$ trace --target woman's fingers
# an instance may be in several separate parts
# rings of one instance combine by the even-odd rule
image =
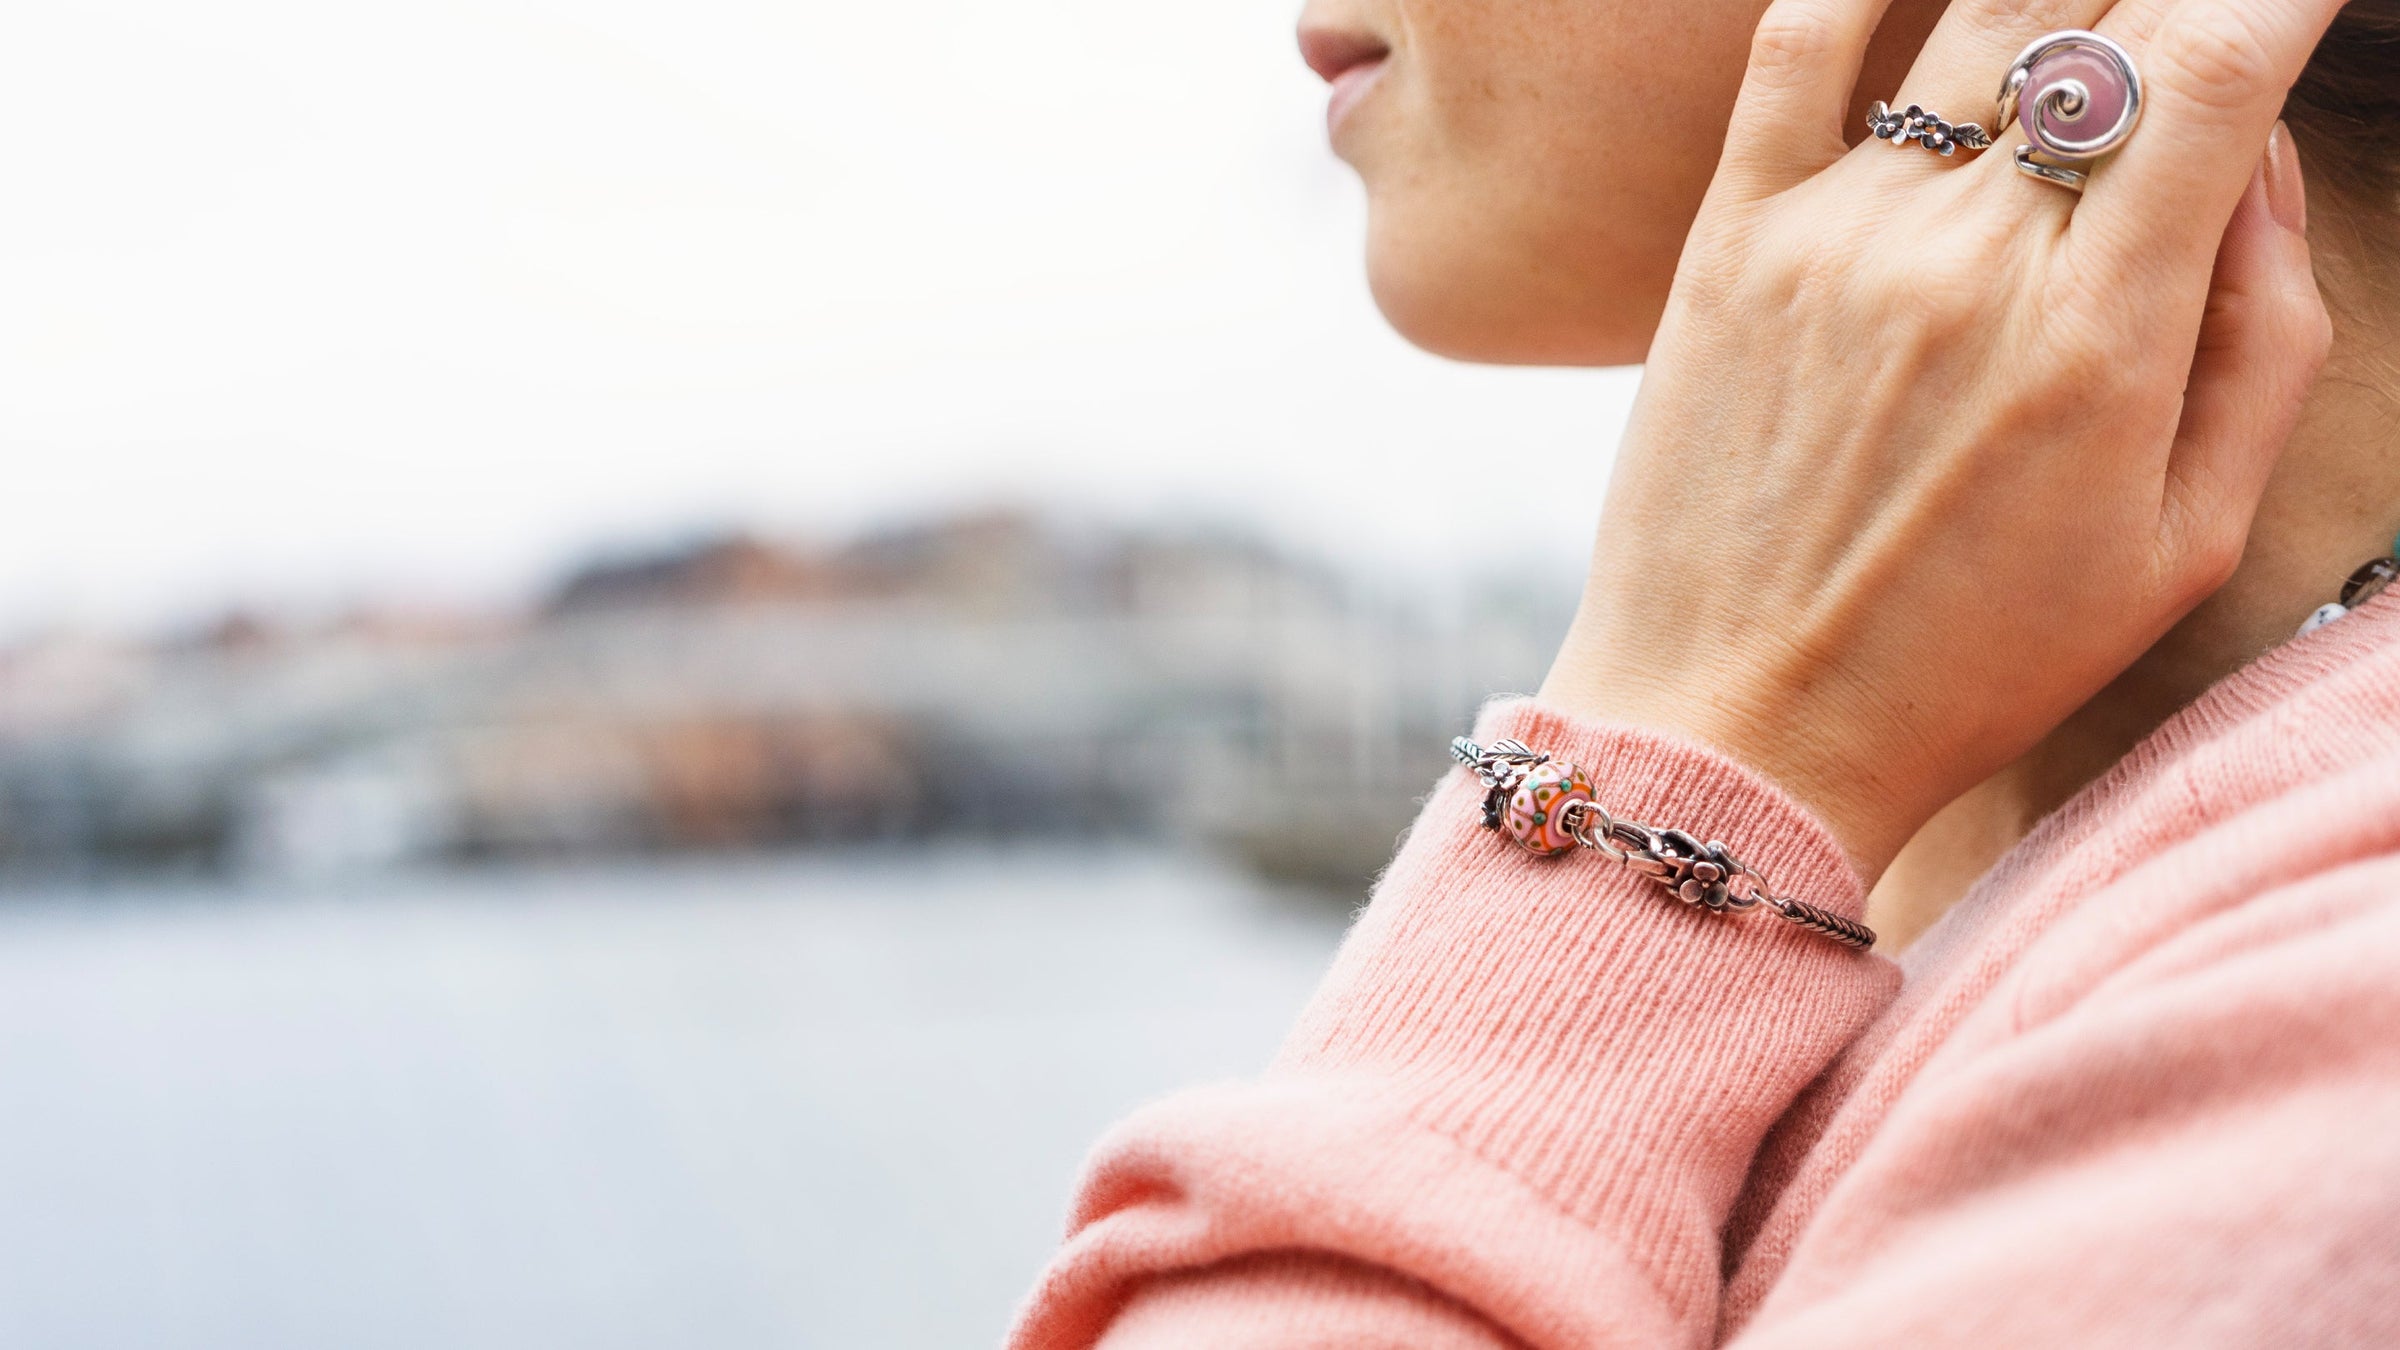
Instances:
[[[2063,29],[2089,28],[2111,9],[2111,0],[1963,0],[1950,6],[1926,42],[1900,91],[1910,101],[1922,103],[1955,123],[1977,122],[1997,140],[2006,129],[1993,124],[1998,92],[2010,62],[2036,38]],[[2126,0],[2125,8],[2143,0]]]
[[[2304,187],[2287,132],[2278,127],[2222,239],[2165,487],[2162,540],[2172,572],[2203,594],[2221,582],[2239,558],[2255,507],[2330,344],[2330,321],[2312,272],[2305,230]]]
[[[1773,195],[1813,176],[1847,152],[1842,126],[1868,43],[1890,0],[1773,0],[1754,34],[1750,59],[1720,168],[1720,182],[1750,199]]]
[[[2097,168],[2074,215],[2073,232],[2090,247],[2079,252],[2120,263],[2109,273],[2131,279],[2160,272],[2174,284],[2208,266],[2228,216],[2245,189],[2257,153],[2288,92],[2344,0],[2179,0],[2144,34],[2125,34],[2144,80],[2147,112],[2125,149]]]

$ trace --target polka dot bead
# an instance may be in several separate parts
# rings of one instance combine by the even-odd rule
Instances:
[[[1593,786],[1583,772],[1569,763],[1549,762],[1533,767],[1509,798],[1502,825],[1508,835],[1525,848],[1542,856],[1556,856],[1577,847],[1561,817],[1564,806],[1573,801],[1593,801]]]

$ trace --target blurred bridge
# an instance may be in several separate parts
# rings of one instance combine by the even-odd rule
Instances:
[[[1355,883],[1378,865],[1480,700],[1536,682],[1563,627],[1565,607],[1499,594],[1453,596],[1447,607],[1378,597],[1243,541],[1113,537],[1079,546],[1025,521],[956,524],[854,549],[846,564],[807,566],[750,541],[717,541],[676,555],[586,570],[541,613],[500,625],[351,622],[304,634],[233,628],[196,641],[127,646],[61,641],[21,650],[0,666],[0,857],[29,866],[171,862],[307,873],[453,858],[767,846],[949,835],[1134,835],[1231,847],[1267,871]]]

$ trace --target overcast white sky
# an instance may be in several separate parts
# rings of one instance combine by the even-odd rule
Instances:
[[[826,532],[941,505],[998,500],[1138,517],[1251,516],[1363,560],[1417,567],[1517,549],[1570,569],[1581,552],[1632,386],[1630,374],[1477,370],[1418,355],[1381,327],[1360,279],[1361,194],[1323,147],[1321,90],[1291,52],[1295,0],[1130,5],[1123,0],[642,0],[127,3],[16,7],[0,50],[0,533],[0,633],[59,622],[116,626],[182,619],[233,599],[318,604],[343,596],[499,597],[533,584],[589,546],[723,522]]]

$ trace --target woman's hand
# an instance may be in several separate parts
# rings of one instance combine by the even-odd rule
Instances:
[[[1846,151],[1840,130],[1879,0],[1776,0],[1763,19],[1727,149],[1685,252],[1615,472],[1583,605],[1543,696],[1571,710],[1693,734],[1761,770],[1819,812],[1869,879],[1941,804],[2031,747],[2227,578],[2241,555],[2254,507],[2329,344],[2329,324],[2310,271],[2297,162],[2275,126],[2281,100],[2340,4],[2332,0],[1958,0],[1895,99],[1987,124],[2001,74],[2024,44],[2052,29],[2097,28],[2133,51],[2149,96],[2143,124],[2078,196],[2017,172],[2008,138],[1973,161],[1872,140]]]

